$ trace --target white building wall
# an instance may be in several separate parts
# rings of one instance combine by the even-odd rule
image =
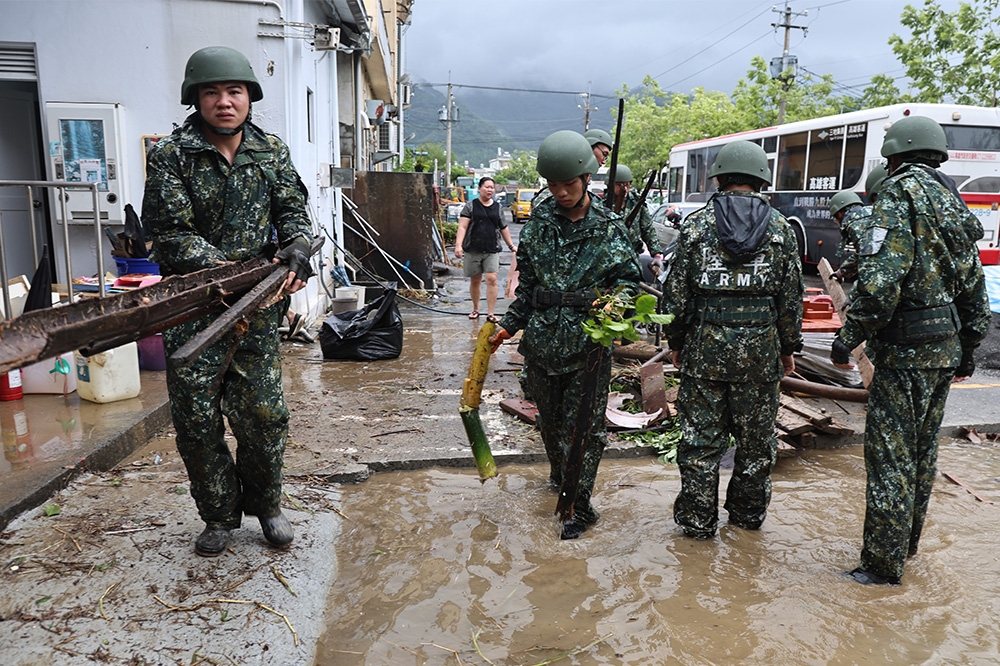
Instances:
[[[258,36],[258,32],[282,33],[280,26],[258,26],[258,19],[279,20],[282,7],[284,20],[326,23],[316,4],[300,0],[273,2],[233,0],[7,0],[1,1],[0,40],[37,45],[39,102],[44,128],[46,102],[113,102],[123,105],[124,197],[140,214],[144,180],[143,135],[170,133],[191,111],[179,103],[184,65],[192,52],[208,45],[226,45],[246,53],[262,86],[264,98],[253,105],[253,122],[269,132],[277,133],[288,143],[294,162],[310,192],[310,206],[316,233],[335,234],[340,226],[333,188],[320,187],[325,164],[339,164],[338,99],[338,59],[335,52],[316,52],[305,38]],[[97,247],[93,226],[70,225],[72,263],[75,276],[97,272]],[[294,309],[318,316],[326,311],[325,288],[314,279],[304,293],[295,295]],[[313,141],[308,141],[306,89],[312,89],[315,111]],[[63,265],[61,250],[62,226],[53,224],[58,267]],[[105,269],[113,272],[115,265],[106,241],[103,248]],[[332,244],[326,243],[323,253],[331,265]],[[47,160],[45,179],[55,177]],[[318,274],[328,282],[328,270]],[[45,135],[45,146],[54,139]]]

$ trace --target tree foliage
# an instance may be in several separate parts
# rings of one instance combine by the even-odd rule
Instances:
[[[777,123],[780,101],[783,93],[786,101],[786,122],[812,118],[858,108],[856,99],[833,95],[834,81],[828,74],[815,81],[813,76],[806,74],[782,90],[783,82],[771,78],[764,58],[754,57],[746,76],[741,78],[731,95],[698,87],[689,93],[664,92],[656,80],[646,76],[640,89],[633,91],[626,86],[618,92],[625,100],[626,121],[619,151],[619,162],[628,165],[637,176],[667,164],[671,147],[679,143],[770,126]]]
[[[514,182],[523,187],[538,187],[540,182],[536,169],[536,153],[528,151],[514,151],[509,166],[496,172],[494,177],[497,184],[506,184]]]
[[[953,12],[944,12],[936,0],[924,0],[922,8],[906,5],[900,19],[901,24],[910,30],[910,40],[905,40],[894,33],[888,41],[917,91],[913,101],[938,103],[943,102],[977,105],[996,106],[1000,87],[1000,37],[992,28],[1000,18],[1000,0],[975,0],[960,3],[958,9]]]

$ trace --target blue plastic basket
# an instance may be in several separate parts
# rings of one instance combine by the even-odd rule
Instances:
[[[115,257],[119,277],[130,274],[140,273],[141,274],[159,274],[159,264],[150,261],[146,258],[137,258]]]

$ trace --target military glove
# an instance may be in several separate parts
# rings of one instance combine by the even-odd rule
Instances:
[[[975,370],[975,362],[973,357],[973,353],[970,351],[968,352],[964,352],[959,366],[955,371],[955,377],[971,377]]]
[[[297,279],[307,281],[313,274],[312,268],[309,260],[310,254],[310,246],[309,242],[302,238],[298,238],[291,243],[277,252],[274,257],[289,266],[289,270],[295,273]]]
[[[844,342],[838,337],[834,339],[832,346],[831,356],[831,360],[834,364],[843,365],[851,364],[851,359],[850,350]]]
[[[512,337],[510,333],[505,328],[498,328],[497,332],[487,340],[491,345],[491,353],[495,353],[504,342]]]

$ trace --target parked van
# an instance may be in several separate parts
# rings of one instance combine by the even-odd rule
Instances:
[[[511,207],[512,214],[514,222],[524,222],[530,217],[532,208],[532,200],[539,190],[535,189],[520,188],[516,190],[516,195]]]

